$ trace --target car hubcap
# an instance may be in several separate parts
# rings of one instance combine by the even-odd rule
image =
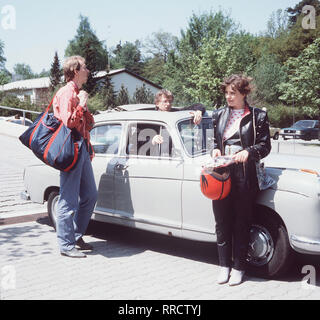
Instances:
[[[257,225],[252,225],[250,232],[250,239],[248,253],[247,261],[251,264],[255,266],[262,266],[268,263],[271,259],[273,255],[274,249],[274,243],[270,234],[267,229],[261,226]]]

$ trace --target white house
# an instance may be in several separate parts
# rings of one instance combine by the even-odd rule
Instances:
[[[33,103],[40,100],[45,97],[48,91],[50,84],[50,77],[44,77],[42,78],[30,79],[26,80],[22,80],[13,82],[0,86],[0,91],[7,92],[18,97],[23,102],[26,98],[30,98],[30,101]]]
[[[101,71],[97,73],[95,77],[101,79],[105,78],[108,75],[110,78],[114,88],[114,92],[119,92],[122,84],[125,88],[127,88],[129,95],[132,97],[137,88],[142,87],[144,83],[147,90],[149,89],[154,95],[158,91],[162,89],[162,87],[153,83],[150,81],[126,69],[118,69],[116,70],[112,70],[108,73],[105,71]]]
[[[29,97],[32,103],[39,102],[45,97],[49,90],[50,84],[50,77],[43,77],[45,78],[40,78],[17,81],[13,82],[0,86],[0,91],[7,92],[16,96],[22,101]],[[121,88],[121,85],[128,89],[128,94],[132,97],[136,89],[145,85],[146,89],[150,89],[150,91],[154,94],[163,88],[142,77],[126,69],[120,69],[116,70],[112,70],[108,73],[105,71],[101,71],[97,73],[95,77],[99,80],[104,78],[108,75],[110,78],[114,88],[115,92],[119,92]]]

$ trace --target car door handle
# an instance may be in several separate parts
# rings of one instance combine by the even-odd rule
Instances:
[[[128,165],[119,164],[119,163],[115,165],[115,169],[117,170],[121,170],[122,171],[127,169],[128,167]]]

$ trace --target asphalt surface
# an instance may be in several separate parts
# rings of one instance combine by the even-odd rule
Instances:
[[[36,205],[20,199],[19,194],[23,189],[22,175],[24,166],[38,161],[16,138],[0,135],[0,144],[6,152],[0,153],[0,298],[5,300],[16,299],[20,300],[51,299],[75,300],[79,299],[94,300],[98,299],[121,300],[235,300],[239,299],[252,300],[304,299],[311,300],[320,299],[320,257],[296,255],[296,259],[287,274],[279,279],[269,280],[246,275],[244,283],[236,287],[215,284],[218,273],[218,262],[217,249],[215,244],[190,241],[172,238],[138,230],[94,222],[90,223],[85,240],[94,245],[94,251],[88,253],[86,259],[71,259],[60,255],[57,244],[56,235],[47,217],[45,205]],[[295,152],[320,156],[320,146],[314,142],[302,145],[294,144]],[[289,149],[294,147],[292,141],[280,143],[280,150],[290,153]]]

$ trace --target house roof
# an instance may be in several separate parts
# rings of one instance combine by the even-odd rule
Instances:
[[[39,78],[23,80],[8,83],[4,85],[0,86],[0,90],[2,91],[6,91],[24,89],[49,88],[50,84],[50,78],[48,77],[42,77],[44,78]]]
[[[7,91],[23,89],[31,89],[48,88],[50,85],[50,78],[48,77],[42,77],[44,78],[39,78],[24,80],[17,81],[13,82],[0,86],[0,91]],[[125,72],[137,78],[142,81],[147,83],[159,89],[162,89],[162,87],[128,70],[124,68],[122,69],[118,69],[112,70],[108,73],[105,71],[100,71],[96,73],[95,78],[102,78],[106,76],[107,74],[112,77],[114,75]]]
[[[106,71],[100,71],[96,73],[95,77],[98,78],[102,78],[108,75],[111,76],[122,73],[127,73],[139,79],[140,80],[149,84],[152,86],[156,87],[158,89],[162,89],[162,87],[141,76],[136,74],[128,69],[123,68],[121,69],[110,70],[108,74]]]

